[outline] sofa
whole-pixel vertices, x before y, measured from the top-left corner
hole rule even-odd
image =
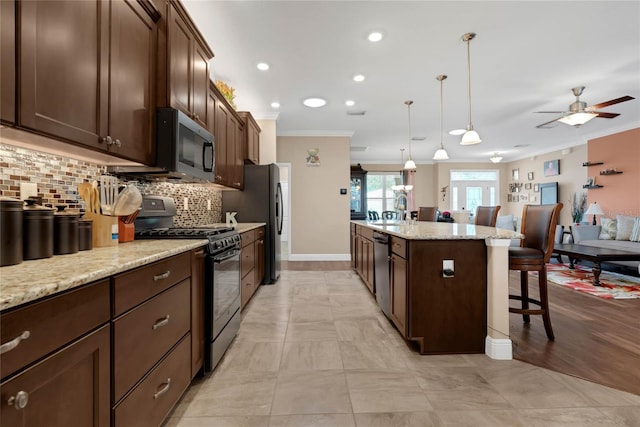
[[[574,243],[588,246],[612,249],[640,253],[640,217],[617,215],[615,219],[609,218],[601,218],[601,225],[580,225],[571,227],[571,233]],[[638,270],[640,274],[640,261],[616,261],[610,263]]]

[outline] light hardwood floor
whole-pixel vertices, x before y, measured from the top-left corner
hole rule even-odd
[[[309,427],[492,426],[640,426],[640,396],[628,393],[539,367],[519,360],[497,361],[481,355],[420,356],[405,343],[379,309],[374,298],[350,267],[332,271],[330,264],[318,269],[300,271],[286,269],[276,284],[262,286],[244,311],[240,332],[218,367],[211,375],[195,381],[168,420],[167,426]],[[559,318],[556,333],[559,339],[564,336]],[[535,322],[530,329],[537,329]]]

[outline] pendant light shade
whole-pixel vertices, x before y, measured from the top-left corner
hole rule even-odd
[[[414,102],[412,100],[408,100],[404,102],[407,105],[408,109],[408,117],[409,139],[409,155],[408,159],[404,165],[404,169],[407,170],[414,170],[416,169],[416,165],[412,158],[411,151],[411,142],[412,138],[411,129],[411,106]]]
[[[477,144],[481,142],[480,136],[473,128],[471,117],[471,80],[470,57],[470,41],[474,39],[476,35],[475,33],[467,33],[462,36],[462,40],[467,43],[467,52],[468,74],[468,115],[469,119],[468,123],[467,130],[463,136],[460,145],[472,145]]]
[[[498,163],[504,158],[501,156],[499,156],[498,152],[495,152],[493,156],[489,158],[492,163]]]
[[[448,160],[449,158],[448,154],[444,148],[443,143],[443,81],[448,77],[445,75],[439,75],[435,78],[440,82],[440,146],[433,156],[433,160]]]
[[[408,185],[404,184],[403,179],[403,175],[402,170],[404,162],[404,158],[403,156],[404,152],[404,148],[400,148],[401,153],[401,157],[400,168],[401,166],[400,175],[400,179],[396,178],[396,184],[392,185],[391,189],[394,191],[402,191],[407,192],[412,190],[413,189],[413,185]]]

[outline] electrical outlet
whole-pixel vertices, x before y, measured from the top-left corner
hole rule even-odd
[[[211,200],[207,200],[207,211],[210,211],[211,209]]]
[[[183,210],[187,211],[188,209],[189,211],[189,201],[188,197],[184,197],[183,202]]]
[[[447,278],[454,277],[454,260],[443,260],[443,277]]]
[[[22,183],[21,181],[20,186],[20,198],[21,200],[25,200],[29,198],[31,196],[37,196],[37,184],[35,183]]]

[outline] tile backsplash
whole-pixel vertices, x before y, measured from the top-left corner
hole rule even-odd
[[[77,188],[82,182],[92,181],[105,172],[107,167],[100,164],[37,151],[0,143],[0,193],[4,196],[20,198],[20,183],[33,183],[37,184],[38,196],[42,197],[43,203],[53,206],[60,204],[67,205],[69,210],[79,211],[82,205]],[[178,212],[174,219],[175,226],[186,227],[220,222],[222,196],[220,190],[206,185],[190,184],[177,184],[158,182],[135,182],[143,195],[160,195],[174,198]],[[188,199],[188,210],[184,210],[184,198]]]

